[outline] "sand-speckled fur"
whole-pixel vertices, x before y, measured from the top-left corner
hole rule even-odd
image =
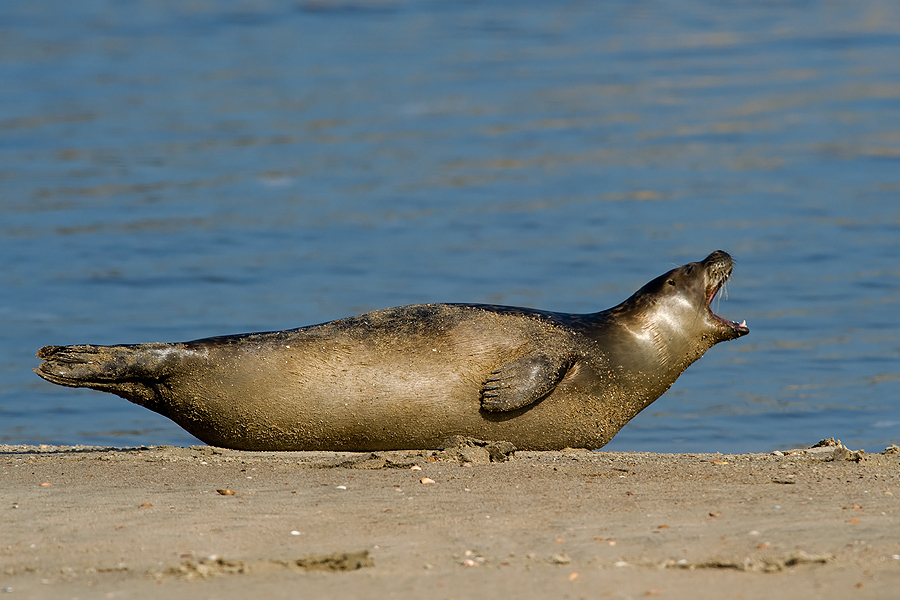
[[[510,441],[521,449],[600,448],[629,420],[668,389],[682,371],[716,343],[746,334],[747,328],[714,316],[707,303],[731,272],[731,257],[719,250],[701,262],[679,267],[652,281],[619,306],[594,314],[576,315],[490,305],[430,304],[387,309],[296,330],[220,337],[189,342],[107,346],[47,346],[37,355],[46,361],[35,372],[55,384],[109,391],[164,415],[210,445],[253,450],[365,450],[433,448],[452,435]],[[514,410],[504,410],[502,401],[486,410],[493,395],[518,394]],[[520,378],[522,364],[533,368],[534,378]]]

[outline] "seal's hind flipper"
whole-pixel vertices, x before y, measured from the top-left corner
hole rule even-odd
[[[152,409],[158,397],[156,387],[167,375],[168,357],[175,352],[175,344],[144,344],[140,345],[106,346],[83,345],[71,346],[45,346],[36,355],[44,361],[34,372],[44,379],[56,384],[71,387],[84,387],[116,394],[131,401]]]
[[[508,363],[491,373],[482,387],[482,409],[489,412],[502,412],[516,410],[534,403],[549,395],[564,376],[572,364],[571,357],[552,357],[542,353],[532,353]]]
[[[43,378],[54,383],[71,387],[83,387],[106,386],[132,380],[147,379],[150,359],[146,354],[141,352],[140,346],[105,346],[79,345],[77,346],[47,346],[40,349],[36,356],[44,361],[35,372]]]

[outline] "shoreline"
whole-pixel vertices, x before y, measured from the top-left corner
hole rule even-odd
[[[900,588],[900,448],[877,454],[858,453],[839,445],[768,454],[665,454],[571,450],[548,452],[518,451],[493,463],[487,448],[463,442],[442,451],[346,452],[246,452],[204,446],[119,448],[80,446],[1,446],[3,531],[0,546],[0,588],[13,598],[192,597],[294,596],[299,589],[316,597],[413,597],[460,598],[514,593],[521,597],[620,597],[711,598],[732,597],[885,598]]]

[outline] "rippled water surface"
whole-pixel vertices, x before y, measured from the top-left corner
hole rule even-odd
[[[751,335],[716,347],[685,373],[670,391],[622,430],[608,449],[662,451],[770,451],[834,437],[874,452],[900,439],[900,4],[885,1],[742,3],[685,0],[672,2],[378,2],[34,1],[0,6],[0,443],[191,444],[197,441],[166,419],[109,394],[52,386],[31,373],[40,345],[188,340],[218,334],[291,328],[388,306],[435,301],[499,303],[587,313],[614,305],[661,272],[722,247],[737,259],[736,273],[714,308],[728,318],[749,321]]]

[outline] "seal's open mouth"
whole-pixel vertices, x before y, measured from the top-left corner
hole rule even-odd
[[[724,279],[712,288],[712,292],[708,295],[707,302],[707,307],[714,320],[743,334],[749,333],[749,329],[745,320],[740,323],[722,318],[713,311],[711,307],[711,303],[717,293],[723,286],[726,280]]]
[[[740,335],[744,335],[750,332],[745,320],[740,323],[722,318],[713,312],[711,308],[711,304],[716,295],[725,284],[732,272],[733,268],[733,261],[729,255],[722,251],[716,251],[704,260],[707,267],[710,280],[710,286],[708,289],[706,302],[708,310],[715,321],[734,331]]]

